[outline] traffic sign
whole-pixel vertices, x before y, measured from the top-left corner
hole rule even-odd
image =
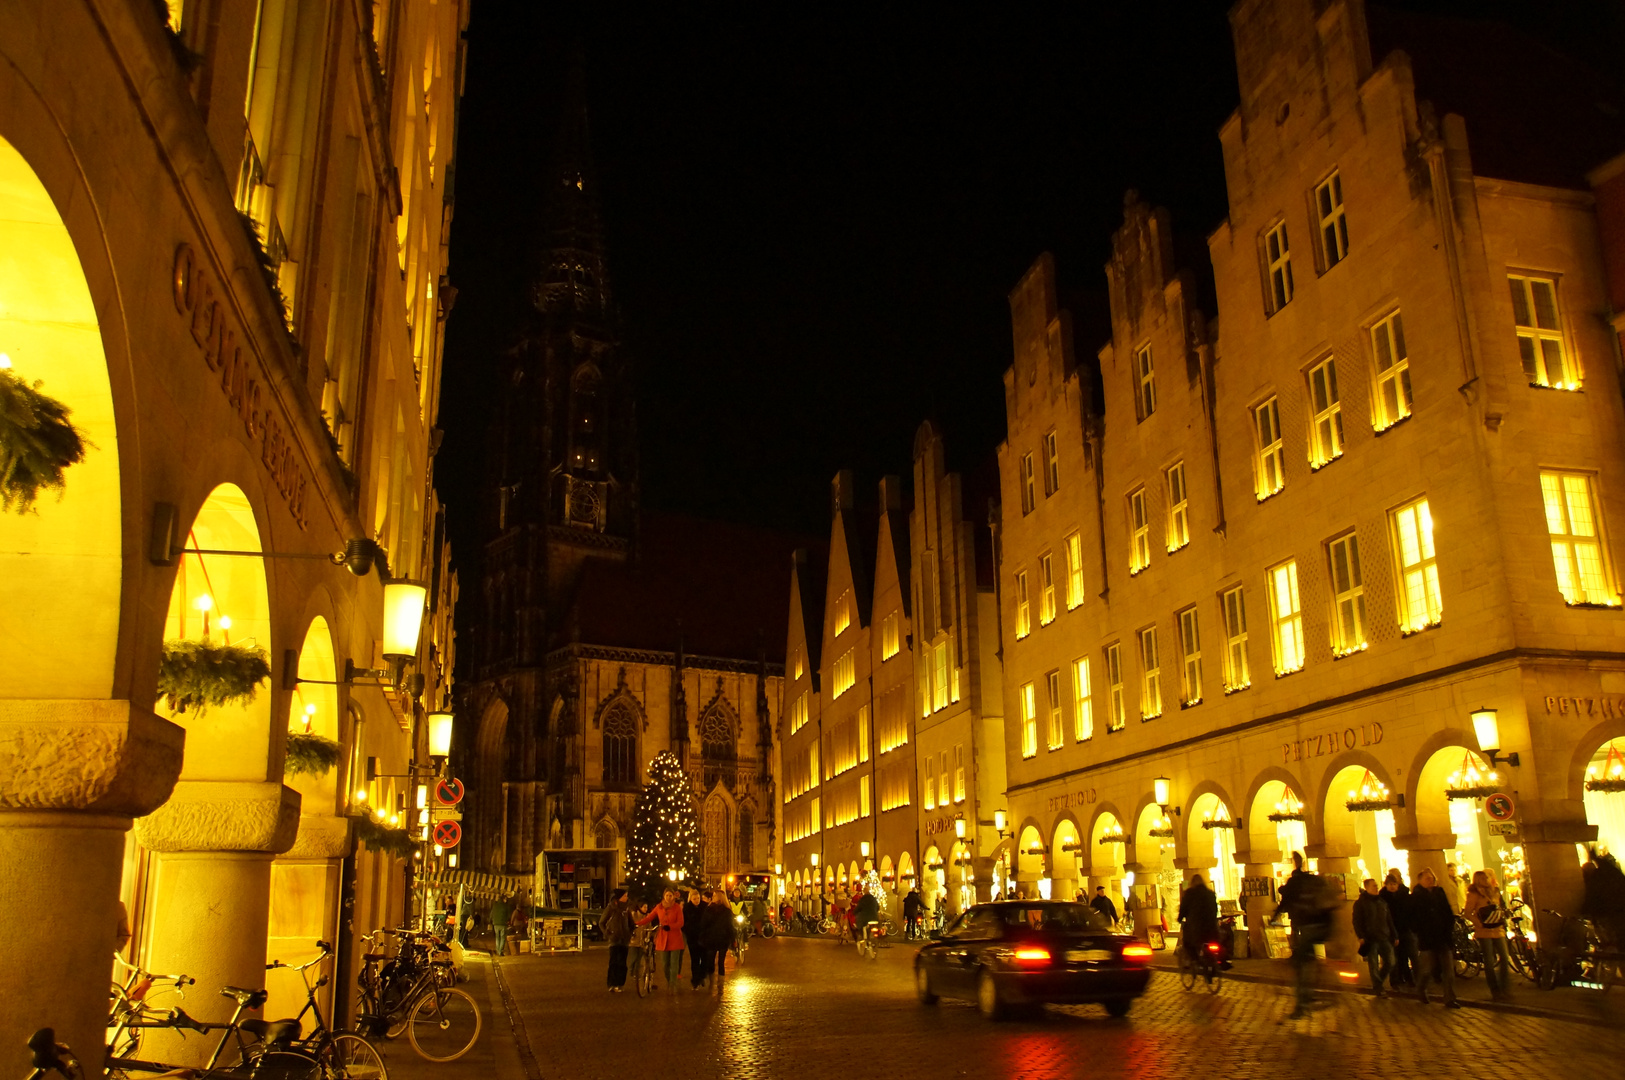
[[[1497,792],[1488,796],[1485,800],[1484,806],[1486,814],[1492,821],[1505,822],[1512,820],[1516,812],[1515,801],[1509,794]]]
[[[460,780],[456,778],[441,779],[436,785],[436,801],[443,806],[454,806],[461,802],[465,793],[464,786]]]
[[[457,846],[460,841],[461,827],[456,821],[444,820],[436,824],[433,831],[434,843],[443,848],[447,849]]]

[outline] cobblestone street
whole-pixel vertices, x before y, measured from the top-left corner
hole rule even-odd
[[[1618,1028],[1474,1009],[1448,1010],[1407,997],[1378,1000],[1359,994],[1327,993],[1307,1021],[1290,1021],[1288,991],[1275,985],[1227,980],[1218,996],[1183,991],[1174,975],[1160,971],[1125,1020],[1111,1020],[1099,1006],[1051,1007],[1038,1016],[990,1025],[966,1002],[918,1005],[911,986],[912,948],[891,948],[872,964],[827,940],[782,938],[754,944],[737,974],[730,974],[722,1000],[687,989],[640,1000],[631,988],[616,996],[605,990],[606,952],[599,947],[583,955],[509,957],[500,972],[523,1025],[514,1054],[497,1050],[487,1061],[502,1080],[553,1078],[624,1078],[654,1070],[690,1079],[880,1073],[896,1077],[1222,1076],[1229,1080],[1250,1078],[1472,1075],[1474,1080],[1563,1076],[1567,1080],[1619,1076],[1625,1041]],[[403,1054],[390,1061],[394,1080],[451,1073],[408,1064]],[[510,1035],[494,984],[490,1033],[499,1043]]]

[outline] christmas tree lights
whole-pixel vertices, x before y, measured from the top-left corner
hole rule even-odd
[[[697,882],[700,876],[701,848],[697,809],[688,778],[674,754],[666,750],[655,756],[648,768],[649,779],[634,805],[632,831],[627,851],[626,884],[632,896],[656,902],[670,882],[669,872],[676,870],[679,882]]]

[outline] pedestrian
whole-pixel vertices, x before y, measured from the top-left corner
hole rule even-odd
[[[923,907],[923,902],[918,885],[913,885],[903,899],[903,912],[905,919],[905,934],[908,939],[912,940],[920,936],[920,925]]]
[[[868,933],[870,926],[877,922],[879,915],[879,900],[871,891],[864,889],[860,893],[853,907],[854,940],[861,942]]]
[[[1089,901],[1089,906],[1107,920],[1109,925],[1115,926],[1119,918],[1118,910],[1107,892],[1105,886],[1097,886],[1094,897]]]
[[[1416,941],[1412,925],[1411,911],[1412,903],[1409,889],[1404,883],[1398,870],[1391,868],[1386,875],[1380,899],[1389,906],[1390,915],[1396,931],[1396,956],[1389,984],[1394,987],[1416,985]]]
[[[699,930],[699,944],[706,963],[707,973],[713,993],[721,995],[726,973],[726,958],[735,940],[734,918],[725,892],[719,888],[712,891],[711,902],[704,907]]]
[[[505,955],[508,925],[512,910],[512,904],[508,898],[500,898],[492,904],[490,916],[494,938],[494,944],[493,955],[499,957]]]
[[[1457,865],[1453,863],[1447,863],[1445,879],[1441,884],[1445,888],[1447,899],[1450,903],[1453,913],[1459,916],[1465,913],[1467,883],[1459,875]]]
[[[1397,939],[1389,906],[1380,899],[1381,889],[1374,877],[1364,880],[1362,894],[1355,900],[1351,913],[1353,931],[1360,941],[1359,954],[1367,960],[1373,995],[1379,997],[1385,996],[1385,984],[1393,974],[1395,955],[1394,946]]]
[[[1473,927],[1473,936],[1481,953],[1485,974],[1493,999],[1499,1001],[1509,1000],[1511,996],[1510,974],[1511,962],[1506,939],[1505,925],[1506,911],[1501,890],[1493,875],[1487,870],[1474,871],[1471,884],[1466,891],[1466,914]]]
[[[690,959],[690,977],[692,989],[698,991],[704,986],[708,975],[706,954],[700,943],[700,932],[703,915],[708,906],[700,888],[691,888],[683,907],[684,918],[682,930]]]
[[[516,903],[509,920],[508,935],[516,940],[516,950],[518,947],[517,942],[525,939],[528,931],[528,911],[529,905],[528,898],[516,898]]]
[[[1218,939],[1217,897],[1206,885],[1200,874],[1194,874],[1188,887],[1181,892],[1177,914],[1181,929],[1180,946],[1193,961],[1209,943],[1216,943]],[[1207,982],[1211,984],[1211,974],[1207,974]]]
[[[680,984],[681,964],[686,942],[683,933],[685,917],[684,905],[679,901],[678,891],[674,886],[664,889],[662,902],[640,920],[639,925],[651,924],[657,926],[653,946],[657,954],[668,992],[675,992]]]
[[[1587,864],[1583,867],[1584,895],[1582,915],[1590,919],[1597,928],[1602,944],[1611,948],[1625,941],[1625,877],[1615,856],[1592,846]]]
[[[1275,911],[1276,919],[1285,912],[1291,919],[1291,955],[1295,977],[1295,1008],[1290,1018],[1297,1019],[1306,1016],[1311,999],[1314,979],[1311,973],[1316,962],[1315,946],[1324,943],[1329,934],[1331,905],[1328,900],[1327,882],[1304,869],[1304,856],[1299,852],[1292,852],[1294,869],[1279,893],[1280,901]]]
[[[1455,918],[1450,909],[1446,893],[1431,868],[1424,868],[1417,876],[1417,886],[1411,897],[1411,914],[1418,951],[1416,982],[1420,999],[1426,1005],[1429,1001],[1428,982],[1438,980],[1448,1008],[1460,1008],[1454,989],[1454,938]]]
[[[607,986],[611,993],[622,993],[628,972],[627,964],[632,932],[632,921],[626,890],[617,888],[613,892],[599,924],[604,938],[609,945],[609,956],[607,976]]]

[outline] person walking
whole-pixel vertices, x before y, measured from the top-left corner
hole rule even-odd
[[[1326,884],[1320,877],[1304,870],[1304,856],[1299,852],[1292,852],[1294,870],[1280,890],[1280,900],[1274,914],[1277,919],[1284,913],[1291,918],[1291,955],[1295,977],[1295,1008],[1289,1017],[1296,1019],[1306,1016],[1311,999],[1314,982],[1312,972],[1317,961],[1314,946],[1324,943],[1329,934],[1329,912],[1323,899]]]
[[[687,900],[683,904],[683,919],[682,929],[690,960],[690,974],[691,988],[697,992],[703,987],[708,973],[705,966],[706,958],[700,943],[700,928],[707,905],[700,888],[689,889]]]
[[[903,912],[905,920],[905,935],[907,939],[913,940],[920,936],[921,930],[920,924],[922,915],[923,903],[918,886],[914,884],[904,898],[903,905]]]
[[[1501,1001],[1509,1000],[1511,996],[1510,975],[1511,961],[1506,939],[1505,922],[1506,912],[1501,889],[1492,874],[1486,870],[1474,871],[1471,884],[1466,891],[1465,909],[1481,954],[1486,978],[1494,1000]]]
[[[600,928],[609,947],[609,957],[607,975],[607,986],[611,993],[622,993],[628,972],[628,960],[633,924],[626,890],[617,888],[612,894],[611,899],[600,921]]]
[[[1390,979],[1391,987],[1415,985],[1416,980],[1416,942],[1411,919],[1412,900],[1409,889],[1404,883],[1398,870],[1391,868],[1387,873],[1379,899],[1387,904],[1396,933],[1395,960]]]
[[[1353,930],[1360,942],[1359,954],[1366,959],[1374,997],[1386,996],[1385,984],[1393,974],[1395,956],[1394,945],[1397,937],[1389,907],[1380,897],[1382,891],[1375,879],[1369,878],[1364,881],[1362,894],[1355,900],[1351,912]]]
[[[508,936],[514,939],[516,943],[516,951],[519,947],[516,942],[526,939],[529,923],[528,912],[529,902],[528,897],[516,897],[514,907],[509,919]]]
[[[492,904],[490,916],[494,938],[493,956],[504,956],[506,952],[506,940],[508,925],[512,910],[512,903],[506,898],[500,898]]]
[[[1447,863],[1445,869],[1445,877],[1441,884],[1446,889],[1446,896],[1451,906],[1453,913],[1459,916],[1465,914],[1467,882],[1460,877],[1456,863]]]
[[[714,993],[721,994],[726,974],[726,958],[735,941],[734,917],[725,892],[719,888],[712,891],[711,902],[705,906],[701,917],[699,944],[704,959],[711,988]]]
[[[1420,999],[1426,1005],[1430,1000],[1428,986],[1430,981],[1437,980],[1448,1008],[1461,1008],[1454,991],[1454,916],[1450,909],[1446,893],[1431,868],[1425,868],[1417,875],[1417,888],[1413,891],[1411,913],[1418,950],[1416,982]]]
[[[1118,911],[1114,903],[1108,894],[1105,886],[1097,886],[1094,897],[1089,901],[1089,906],[1108,920],[1109,924],[1115,926],[1119,919]]]
[[[675,993],[680,983],[681,963],[686,943],[684,935],[685,907],[679,900],[676,887],[669,887],[664,890],[662,902],[639,921],[639,926],[650,925],[657,926],[653,946],[658,956],[667,991]]]

